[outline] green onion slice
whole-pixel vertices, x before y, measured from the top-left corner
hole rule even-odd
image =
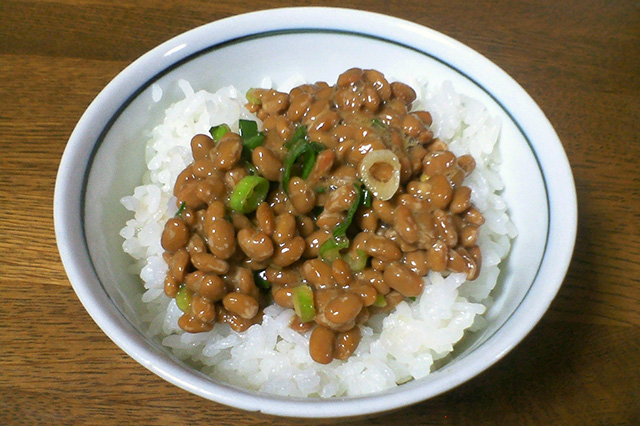
[[[181,202],[181,203],[174,217],[179,217],[183,213],[187,206],[186,207],[186,202]]]
[[[368,255],[364,251],[360,249],[356,249],[356,255],[354,256],[348,253],[343,256],[343,260],[348,264],[352,271],[357,272],[364,270],[367,264],[368,259]]]
[[[376,128],[386,130],[387,128],[387,126],[379,119],[375,118],[371,120],[371,125]]]
[[[293,166],[297,158],[306,151],[306,127],[302,126],[298,126],[291,140],[285,144],[285,147],[289,149],[283,163],[283,180],[282,182],[285,193],[288,193],[288,184],[290,179]]]
[[[261,133],[248,138],[243,138],[243,148],[245,148],[251,151],[264,143],[264,134]]]
[[[244,138],[248,138],[254,136],[258,134],[258,127],[257,122],[252,120],[240,119],[239,124],[240,135]]]
[[[320,257],[327,262],[331,263],[341,257],[340,251],[349,247],[349,240],[343,236],[335,237],[327,239],[320,247],[319,250]]]
[[[265,200],[269,190],[269,181],[261,176],[250,175],[245,177],[234,187],[229,200],[229,207],[234,210],[244,214],[255,211],[260,204]]]
[[[191,308],[192,298],[192,294],[191,290],[187,288],[185,284],[181,284],[175,298],[178,308],[182,311],[186,313],[190,312]]]
[[[302,322],[307,322],[311,321],[315,318],[316,312],[314,304],[314,297],[312,289],[306,285],[301,285],[292,289],[291,294],[295,312]]]
[[[239,119],[239,129],[243,144],[243,148],[242,157],[250,163],[252,150],[263,144],[265,137],[263,132],[259,132],[257,122],[251,120]]]
[[[387,301],[385,298],[382,294],[378,294],[374,303],[373,302],[373,306],[378,307],[384,307],[387,305]]]
[[[316,160],[317,154],[315,150],[312,149],[307,151],[304,155],[303,169],[301,175],[302,179],[307,179],[313,169]]]
[[[246,162],[246,166],[250,175],[259,175],[259,173],[256,167],[250,162]]]
[[[283,163],[284,170],[282,183],[285,193],[288,193],[288,184],[291,177],[294,165],[298,159],[302,157],[302,167],[301,176],[304,180],[310,175],[316,160],[317,154],[324,149],[324,145],[316,142],[310,142],[308,139],[305,125],[297,127],[291,140],[284,145],[288,150],[287,154]]]
[[[296,127],[294,134],[291,139],[283,145],[286,149],[291,150],[293,146],[299,142],[300,140],[304,140],[305,139],[307,135],[306,131],[306,127],[301,125],[301,126]]]
[[[212,136],[215,142],[218,142],[226,133],[230,131],[230,127],[226,124],[225,125],[224,123],[217,126],[214,126],[210,128],[209,132]]]
[[[258,287],[261,291],[265,292],[268,292],[271,288],[272,287],[272,283],[267,280],[266,275],[266,270],[260,270],[262,271],[258,271],[254,272],[254,282],[257,288]]]
[[[261,100],[260,99],[255,92],[256,89],[252,88],[246,92],[246,98],[248,102],[255,105],[259,105],[261,104]]]
[[[356,197],[353,203],[349,209],[346,216],[345,220],[336,226],[333,233],[334,237],[338,237],[346,235],[346,231],[351,224],[353,220],[355,214],[360,204],[362,198],[362,194],[361,187],[362,185],[359,181],[354,184],[356,191]]]

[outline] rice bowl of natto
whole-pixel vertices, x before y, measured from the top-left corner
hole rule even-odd
[[[434,31],[396,19],[363,12],[325,8],[297,8],[259,12],[222,20],[188,32],[154,49],[122,72],[96,99],[80,121],[65,152],[57,180],[54,211],[59,249],[74,290],[96,322],[119,346],[146,367],[175,384],[204,397],[247,410],[297,417],[341,417],[382,412],[424,400],[466,381],[497,361],[524,337],[546,310],[564,277],[575,239],[575,197],[571,175],[560,143],[542,112],[517,84],[492,63],[466,47]],[[463,181],[471,190],[471,200],[484,217],[476,245],[482,250],[482,266],[473,281],[464,273],[427,271],[419,296],[406,297],[391,310],[359,325],[359,344],[347,358],[318,363],[309,354],[310,330],[292,330],[290,324],[297,311],[274,302],[261,306],[261,320],[240,332],[221,322],[202,333],[187,333],[177,324],[184,311],[164,290],[168,267],[160,241],[164,224],[178,212],[173,190],[178,176],[194,159],[189,146],[192,137],[224,123],[237,133],[239,120],[255,120],[261,131],[263,122],[247,109],[246,92],[252,88],[271,88],[286,93],[297,85],[324,81],[332,85],[343,71],[354,68],[381,70],[390,81],[403,81],[417,92],[411,108],[429,111],[434,119],[428,128],[457,156],[472,155],[477,166]],[[72,182],[78,165],[84,168],[82,182]]]

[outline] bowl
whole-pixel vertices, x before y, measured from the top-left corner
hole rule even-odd
[[[403,20],[369,12],[332,8],[285,8],[250,13],[216,21],[190,31],[161,44],[128,66],[101,91],[80,119],[67,144],[58,173],[55,190],[54,211],[56,237],[63,264],[77,296],[96,323],[122,349],[149,370],[177,386],[208,399],[245,410],[290,417],[347,417],[382,413],[422,401],[449,390],[474,377],[498,361],[526,336],[547,310],[566,274],[575,241],[577,214],[575,189],[569,163],[554,129],[531,97],[499,67],[468,47],[436,31]],[[145,145],[130,143],[158,123],[166,106],[180,98],[176,83],[180,79],[188,80],[194,88],[216,88],[232,84],[241,89],[259,85],[265,75],[278,83],[298,74],[308,81],[335,81],[336,75],[353,66],[377,69],[402,81],[422,74],[439,81],[451,80],[458,91],[482,101],[502,123],[500,142],[502,165],[500,173],[505,185],[502,193],[519,233],[503,266],[493,304],[486,314],[487,328],[466,338],[445,366],[423,378],[368,396],[325,399],[282,397],[241,389],[212,379],[173,357],[167,349],[147,335],[137,307],[142,291],[139,278],[127,272],[132,261],[122,250],[119,231],[130,215],[119,202],[140,183],[145,169]]]

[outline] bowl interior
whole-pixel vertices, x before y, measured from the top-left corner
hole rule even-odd
[[[333,83],[338,74],[351,67],[376,68],[390,79],[413,83],[419,76],[435,82],[451,81],[457,91],[480,100],[501,122],[500,149],[502,157],[501,176],[505,184],[503,195],[519,233],[502,268],[494,303],[485,316],[488,320],[487,329],[466,336],[445,368],[426,378],[407,385],[405,390],[394,390],[384,393],[393,396],[378,411],[408,404],[443,391],[469,378],[497,360],[528,332],[538,318],[530,318],[514,337],[495,350],[487,348],[516,313],[540,278],[551,232],[549,182],[548,160],[541,154],[545,141],[540,141],[536,119],[543,116],[528,97],[520,99],[524,91],[497,68],[472,51],[435,32],[401,21],[359,12],[347,12],[373,25],[353,26],[340,18],[329,24],[330,11],[296,11],[309,19],[300,28],[282,27],[283,19],[292,13],[269,12],[275,19],[270,26],[230,37],[224,26],[257,23],[256,16],[238,18],[241,22],[224,21],[200,28],[163,45],[143,57],[122,73],[96,100],[86,113],[71,139],[87,138],[83,144],[88,167],[77,165],[84,177],[78,189],[82,228],[79,245],[88,247],[90,258],[85,266],[84,279],[70,275],[72,283],[86,307],[111,338],[144,365],[176,384],[206,397],[247,409],[257,409],[256,400],[244,403],[220,397],[214,380],[202,377],[176,360],[178,371],[166,371],[172,357],[159,345],[148,342],[138,314],[143,289],[139,278],[129,272],[132,259],[121,250],[122,240],[118,233],[130,215],[119,202],[121,198],[132,193],[145,171],[145,133],[159,123],[166,108],[182,96],[177,84],[180,79],[188,80],[193,88],[213,91],[223,86],[234,85],[242,91],[262,84],[266,75],[278,86],[299,77],[309,82],[321,80]],[[275,414],[321,416],[307,405],[297,410],[280,407],[264,410]],[[359,414],[375,411],[366,405],[343,410],[337,414]],[[129,347],[119,335],[118,327],[125,327],[137,345]],[[470,372],[447,378],[459,363],[472,367]],[[407,398],[406,393],[432,382],[437,386]],[[543,312],[560,283],[555,283],[545,296]],[[108,325],[99,311],[107,308],[112,322]],[[152,101],[159,88],[163,96],[159,102]],[[112,303],[108,308],[96,306],[96,301]],[[162,367],[154,366],[154,356],[160,356]],[[89,301],[88,287],[95,298]],[[565,164],[558,165],[565,174]],[[197,384],[189,383],[195,376]]]

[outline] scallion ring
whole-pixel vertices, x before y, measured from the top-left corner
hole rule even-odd
[[[265,200],[269,190],[269,181],[262,177],[254,175],[245,176],[234,188],[229,199],[229,207],[234,210],[244,214],[255,211],[260,204]]]
[[[348,253],[343,256],[343,260],[347,263],[353,272],[360,272],[365,269],[369,257],[364,251],[360,249],[356,249],[354,255]]]
[[[224,136],[224,135],[230,131],[230,129],[228,125],[223,123],[217,126],[214,126],[210,128],[209,132],[216,143],[217,142]]]
[[[343,236],[336,237],[330,238],[321,244],[319,248],[319,254],[322,259],[330,263],[331,263],[341,257],[340,251],[349,247],[349,239]]]
[[[291,291],[291,297],[294,307],[295,312],[302,322],[308,322],[315,319],[316,313],[314,302],[314,295],[312,289],[306,285],[301,285],[293,288]]]

